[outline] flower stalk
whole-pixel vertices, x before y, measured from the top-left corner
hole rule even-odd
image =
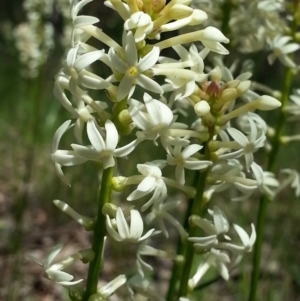
[[[105,217],[102,213],[102,209],[104,205],[110,202],[111,188],[111,181],[113,173],[113,167],[111,167],[103,170],[102,178],[98,203],[98,208],[96,221],[94,229],[92,247],[93,252],[94,250],[94,259],[90,262],[89,267],[86,288],[83,299],[83,301],[89,301],[90,296],[97,293],[97,288],[99,276],[102,266],[103,253],[104,245],[104,239],[106,234]]]
[[[271,172],[274,171],[281,142],[281,138],[283,130],[286,120],[285,108],[288,102],[294,73],[293,69],[286,66],[284,75],[282,88],[281,93],[281,106],[279,114],[277,121],[277,125],[275,130],[275,134],[271,142],[272,146],[267,166],[267,170]],[[258,212],[257,215],[257,223],[256,227],[257,237],[256,242],[254,246],[252,266],[253,270],[252,270],[250,290],[249,301],[255,301],[256,299],[257,290],[258,286],[260,269],[261,253],[263,238],[264,227],[266,218],[267,208],[269,200],[268,196],[265,193],[260,199]],[[292,25],[291,26],[291,36],[295,39],[296,32],[297,28],[297,15],[299,11],[300,0],[295,0],[293,12],[294,12]],[[292,59],[293,55],[291,53],[290,58]]]

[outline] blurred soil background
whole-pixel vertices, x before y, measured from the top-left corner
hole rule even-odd
[[[1,156],[0,173],[0,301],[59,301],[68,300],[65,290],[43,278],[43,270],[26,257],[28,254],[43,259],[48,251],[56,244],[61,243],[66,244],[61,255],[69,255],[79,250],[90,246],[90,235],[56,208],[51,201],[58,199],[67,202],[78,211],[88,216],[94,216],[96,205],[96,194],[99,181],[96,169],[91,165],[68,168],[66,174],[72,183],[77,183],[70,188],[59,181],[54,172],[51,159],[51,145],[53,134],[60,124],[70,117],[53,95],[54,76],[62,66],[65,50],[62,42],[64,19],[56,8],[43,20],[52,24],[54,32],[53,46],[46,61],[38,68],[36,77],[24,76],[24,65],[20,60],[20,51],[16,46],[16,27],[27,20],[22,0],[9,1],[5,0],[0,3],[0,152]],[[263,245],[262,264],[258,301],[296,301],[300,299],[300,200],[295,198],[292,189],[280,194],[280,199],[269,205],[265,231],[265,240]],[[251,254],[244,258],[241,267],[233,272],[232,278],[228,282],[218,281],[197,291],[197,300],[247,301],[251,264]],[[255,222],[259,196],[255,195],[246,203],[232,203],[227,196],[222,198],[222,208],[229,216],[229,220],[244,226]],[[119,40],[122,32],[120,21],[112,11],[106,8],[99,1],[95,1],[84,11],[100,18],[100,27],[109,34]],[[280,90],[282,73],[281,67],[276,64],[271,67],[267,65],[265,53],[250,57],[257,63],[253,78]],[[130,250],[121,253],[118,245],[112,245],[107,255],[104,270],[101,276],[101,281],[109,281],[117,269],[130,270]],[[300,151],[299,144],[295,143],[281,151],[278,167],[300,168]],[[150,259],[157,270],[154,278],[163,294],[166,290],[171,266],[170,262]],[[84,277],[87,267],[81,263],[71,268],[76,279]],[[289,133],[297,132],[300,128],[297,122],[288,129]],[[276,113],[271,113],[270,123],[276,123]],[[177,242],[163,247],[175,250]],[[231,62],[238,56],[234,54],[226,59]],[[140,156],[147,158],[147,150]],[[175,234],[171,234],[175,242],[177,238]],[[207,280],[214,278],[212,273]],[[243,60],[249,57],[239,57]],[[62,144],[67,143],[66,138]]]

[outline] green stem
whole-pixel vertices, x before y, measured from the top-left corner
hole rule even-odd
[[[179,293],[179,297],[187,296],[189,292],[188,283],[193,262],[194,254],[193,242],[187,241],[186,244],[184,253],[185,255],[185,261],[182,272],[180,282]],[[199,175],[197,186],[196,185],[197,191],[196,196],[192,202],[192,206],[191,210],[187,212],[189,215],[187,218],[192,215],[200,215],[204,205],[204,200],[203,196],[205,191],[206,179],[209,173],[209,168],[203,172]],[[211,156],[208,146],[209,142],[213,139],[215,131],[215,127],[213,126],[208,128],[209,132],[209,137],[208,141],[204,144],[204,158],[209,161]],[[190,228],[188,224],[188,236],[191,237],[197,236],[198,232],[198,227],[191,227]]]
[[[256,242],[254,248],[253,259],[252,264],[253,268],[251,278],[251,284],[249,297],[249,301],[255,301],[258,284],[260,268],[261,253],[263,238],[263,233],[266,216],[268,201],[267,195],[263,195],[260,200],[257,218],[257,224],[256,229],[257,235]],[[282,93],[281,102],[282,104],[276,128],[275,136],[272,140],[272,149],[270,153],[267,166],[267,170],[273,172],[275,168],[275,164],[277,161],[277,157],[280,145],[280,140],[285,123],[286,119],[284,111],[285,106],[288,102],[291,85],[293,77],[293,72],[291,68],[286,68],[285,71],[282,89]],[[297,30],[296,14],[299,8],[300,0],[294,0],[294,18],[291,29],[292,29],[292,35],[295,39],[296,28]]]
[[[169,287],[166,299],[167,301],[171,301],[175,299],[176,288],[177,282],[181,274],[181,271],[182,263],[180,263],[174,262],[172,270],[171,278],[169,282]],[[184,223],[184,228],[188,230],[188,221],[192,211],[193,200],[189,200],[185,218]],[[178,240],[177,251],[177,255],[183,255],[185,250],[185,246],[182,241],[181,239]],[[198,183],[199,179],[199,173],[197,173],[196,182],[194,183]]]
[[[102,209],[105,204],[110,202],[111,190],[111,180],[113,173],[113,167],[103,170],[103,172],[100,193],[98,203],[98,209],[96,222],[94,230],[92,246],[92,250],[94,251],[94,259],[90,262],[87,279],[86,290],[82,301],[88,301],[91,295],[97,293],[97,287],[99,276],[101,270],[102,264],[102,257],[104,246],[104,239],[106,232],[105,217],[102,213]]]
[[[194,255],[193,242],[187,241],[185,251],[185,263],[182,272],[180,281],[179,294],[180,297],[186,296],[189,292],[188,287],[188,279],[189,281]],[[208,174],[208,169],[200,175],[197,187],[197,193],[192,205],[191,214],[199,215],[201,211],[203,204],[203,195],[205,188],[206,178]],[[189,237],[193,237],[197,235],[198,227],[189,227]]]
[[[224,1],[221,7],[222,12],[223,12],[221,28],[221,32],[228,38],[230,39],[231,31],[229,25],[230,18],[231,12],[233,8],[233,3],[232,5],[231,0],[226,0],[228,1]],[[230,44],[226,44],[227,50],[230,46]]]

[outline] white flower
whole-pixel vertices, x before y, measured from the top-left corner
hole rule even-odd
[[[150,69],[154,66],[158,59],[160,51],[158,47],[153,47],[152,49],[146,56],[139,60],[138,54],[132,32],[130,31],[126,34],[125,56],[125,60],[124,62],[111,47],[108,54],[111,67],[121,74],[125,74],[120,82],[117,92],[117,100],[119,101],[123,99],[128,96],[132,88],[136,84],[147,90],[157,93],[162,94],[163,91],[159,84],[144,74],[142,73]]]
[[[179,184],[184,185],[185,181],[185,173],[184,169],[197,170],[201,170],[206,168],[213,163],[206,160],[201,161],[191,156],[197,153],[203,147],[197,144],[193,144],[188,146],[182,151],[182,146],[176,146],[173,148],[169,147],[170,152],[167,156],[167,163],[170,165],[176,165],[175,177]]]
[[[164,250],[154,248],[146,244],[147,242],[148,241],[143,241],[139,246],[137,252],[137,258],[136,262],[139,275],[144,278],[145,274],[145,273],[150,272],[153,270],[152,266],[147,263],[143,260],[142,256],[153,256],[157,257],[166,258],[179,262],[183,262],[183,260],[184,260],[182,255],[178,255],[173,251],[171,250],[168,252]],[[159,231],[157,231],[152,235],[159,234]]]
[[[76,281],[72,281],[74,277],[71,275],[61,270],[72,264],[75,260],[80,259],[80,254],[75,254],[62,261],[55,264],[52,264],[53,261],[55,257],[56,257],[63,247],[63,246],[64,245],[60,244],[52,248],[48,253],[45,258],[44,262],[41,262],[35,258],[31,256],[29,256],[31,259],[39,265],[43,267],[47,275],[47,278],[63,286],[70,286],[75,285],[83,281],[83,279],[78,280]]]
[[[245,174],[242,172],[243,166],[238,162],[240,161],[233,159],[225,161],[221,161],[217,164],[214,165],[210,171],[209,179],[211,183],[215,182],[216,184],[211,186],[205,193],[207,199],[209,200],[214,192],[221,192],[233,186],[243,193],[243,196],[234,197],[230,200],[235,201],[241,201],[249,198],[249,197],[258,187],[257,181],[252,179],[246,178]],[[251,167],[253,170],[253,163]]]
[[[211,266],[215,267],[220,274],[225,280],[229,280],[229,272],[227,267],[226,264],[230,263],[230,259],[228,255],[225,253],[219,250],[213,249],[211,249],[207,255],[204,257],[206,257],[204,262],[199,266],[194,276],[188,281],[188,285],[191,290],[193,290],[199,283],[202,278]]]
[[[93,63],[102,58],[106,56],[104,50],[97,50],[88,52],[81,55],[78,54],[80,48],[80,44],[76,44],[74,47],[69,50],[65,64],[65,66],[63,70],[65,74],[70,76],[69,85],[69,89],[73,95],[77,95],[77,85],[79,80],[81,80],[81,83],[86,86],[92,88],[102,89],[107,88],[111,84],[100,77],[97,76],[92,73],[84,71],[88,67]],[[83,75],[80,74],[83,73]],[[94,83],[97,82],[97,84]]]
[[[271,48],[274,51],[268,57],[269,64],[273,64],[276,58],[278,58],[281,62],[283,64],[288,67],[293,68],[297,67],[296,66],[295,64],[288,55],[289,54],[296,51],[300,48],[300,45],[296,43],[288,43],[292,38],[289,36],[283,36],[277,35],[274,39],[270,44]]]
[[[229,224],[227,219],[223,212],[216,206],[214,206],[213,211],[209,211],[212,216],[214,221],[213,223],[207,219],[201,218],[197,216],[191,216],[191,223],[198,226],[206,232],[210,236],[202,237],[189,237],[188,240],[196,243],[193,245],[197,248],[209,249],[213,247],[217,246],[220,238],[223,238],[227,240],[231,239],[224,233],[227,233],[229,229]]]
[[[100,21],[98,18],[86,15],[78,16],[79,11],[88,3],[94,1],[92,0],[82,0],[78,2],[78,0],[72,0],[70,1],[71,11],[71,17],[73,24],[73,29],[71,37],[71,45],[74,46],[77,41],[76,40],[76,34],[82,34],[82,32],[80,29],[80,27],[97,23]],[[86,36],[85,39],[87,39]]]
[[[152,33],[151,32],[153,28],[153,23],[150,16],[147,14],[141,11],[140,11],[131,15],[129,19],[128,18],[124,24],[124,29],[128,31],[128,30],[132,30],[135,29],[134,38],[136,43],[140,42],[145,39],[146,35],[150,33]]]
[[[290,96],[290,101],[291,99],[292,103],[287,103],[289,104],[285,106],[284,110],[290,114],[293,115],[295,115],[288,119],[291,120],[299,120],[300,116],[300,89],[296,89],[296,90],[293,95]]]
[[[146,219],[147,223],[151,223],[155,222],[165,237],[168,238],[169,234],[166,226],[165,225],[164,220],[168,221],[170,224],[176,228],[180,235],[182,240],[186,239],[187,238],[187,234],[185,230],[179,221],[171,214],[167,212],[179,206],[181,202],[179,201],[171,201],[173,202],[168,202],[156,204],[152,207],[152,211],[146,216]]]
[[[234,223],[234,227],[242,242],[242,246],[226,242],[222,242],[218,244],[218,248],[224,248],[233,252],[239,255],[243,254],[245,252],[251,252],[256,239],[256,233],[254,224],[251,224],[251,226],[252,232],[250,238],[249,236],[245,230],[239,226],[235,224]]]
[[[234,128],[228,128],[227,131],[237,144],[236,148],[238,149],[237,151],[219,156],[220,159],[229,159],[238,158],[244,155],[245,157],[246,168],[248,172],[253,162],[253,153],[259,148],[263,146],[266,138],[264,132],[258,133],[257,126],[252,119],[249,118],[250,130],[248,137],[246,137],[243,133],[238,130]]]
[[[131,117],[135,125],[142,130],[145,135],[147,139],[155,140],[158,136],[164,136],[166,132],[171,126],[175,119],[173,115],[172,110],[165,104],[160,101],[153,98],[148,94],[144,92],[144,99],[146,112],[139,107],[134,104],[130,105],[128,109]]]
[[[143,221],[140,214],[137,210],[132,209],[130,212],[131,216],[130,221],[130,228],[128,225],[121,208],[119,207],[117,210],[115,221],[117,229],[116,231],[110,218],[107,214],[106,217],[106,227],[109,234],[114,240],[119,241],[128,241],[134,243],[140,242],[150,237],[152,233],[156,230],[154,229],[149,230],[144,236],[142,236],[144,228]]]
[[[64,122],[57,130],[55,133],[52,144],[52,152],[51,156],[54,163],[55,170],[59,178],[66,184],[70,186],[70,184],[63,172],[61,167],[64,166],[71,166],[81,164],[87,161],[86,159],[78,155],[75,151],[71,150],[59,150],[58,147],[61,138],[66,131],[72,127],[71,122],[71,120],[67,120],[69,121]]]
[[[163,88],[165,92],[173,92],[173,96],[174,100],[181,100],[191,95],[194,91],[196,86],[195,81],[200,82],[204,81],[208,76],[208,74],[204,74],[204,63],[203,61],[209,52],[208,48],[204,48],[199,54],[195,45],[191,45],[188,52],[183,46],[179,45],[172,47],[180,57],[181,61],[174,60],[169,58],[159,57],[160,64],[155,65],[153,69],[154,70],[154,74],[158,73],[158,68],[162,74],[166,76],[165,80],[168,84],[164,85]],[[184,69],[182,69],[186,67],[190,67],[191,71]],[[189,71],[189,74],[186,72]]]
[[[127,279],[125,275],[120,275],[108,283],[97,289],[98,293],[95,295],[99,295],[100,300],[108,300],[109,297],[120,287],[126,283]],[[98,300],[97,298],[96,300]]]
[[[281,170],[281,173],[287,174],[289,176],[283,181],[275,192],[277,194],[283,190],[285,188],[290,185],[291,185],[291,187],[295,189],[295,194],[297,197],[300,196],[300,177],[299,173],[295,170],[289,169],[285,169]]]
[[[263,172],[263,173],[260,185],[259,184],[259,188],[262,193],[267,195],[271,200],[274,199],[277,190],[279,186],[279,182],[275,177],[275,176],[272,172],[264,171]],[[257,178],[256,175],[255,177]],[[255,173],[254,174],[255,176]]]
[[[144,211],[148,208],[154,203],[160,203],[166,198],[167,194],[167,188],[165,183],[162,177],[162,173],[160,168],[152,163],[148,163],[146,164],[138,164],[137,167],[138,171],[143,175],[144,179],[141,181],[136,190],[133,191],[127,198],[128,201],[132,201],[143,197],[149,194],[154,191],[153,195],[147,203],[142,206],[142,211]]]
[[[63,107],[72,114],[72,118],[76,118],[74,129],[74,134],[77,141],[82,144],[82,134],[84,127],[85,123],[90,119],[95,118],[91,114],[96,112],[101,114],[108,107],[106,103],[97,101],[95,101],[91,98],[83,91],[79,87],[75,86],[76,91],[76,95],[74,95],[75,100],[75,106],[73,106],[71,102],[66,95],[65,90],[69,90],[70,81],[67,76],[61,71],[56,77],[54,89],[53,93],[55,97],[59,100]],[[83,99],[88,99],[90,105],[86,105]]]
[[[118,143],[119,136],[116,128],[113,122],[109,120],[106,121],[105,126],[106,133],[105,142],[103,137],[104,135],[103,131],[93,119],[90,119],[87,124],[87,133],[92,146],[83,146],[75,144],[71,145],[75,152],[83,158],[94,161],[101,162],[104,169],[114,166],[115,162],[114,157],[123,157],[127,155],[135,149],[136,145],[142,140],[135,140],[128,144],[120,148],[116,148]]]

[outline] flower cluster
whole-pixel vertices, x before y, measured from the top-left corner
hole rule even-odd
[[[51,14],[53,9],[53,1],[43,1],[27,0],[23,2],[26,13],[27,20],[16,27],[13,31],[16,47],[19,52],[19,57],[21,62],[24,66],[22,73],[23,76],[33,78],[38,75],[40,66],[44,64],[48,57],[50,51],[54,46],[54,30],[53,25],[49,22],[44,22],[43,19]]]
[[[92,0],[71,0],[72,31],[69,50],[64,65],[55,78],[54,94],[70,115],[70,120],[64,122],[55,133],[52,146],[52,159],[57,173],[64,183],[71,185],[61,168],[89,162],[93,163],[103,171],[100,197],[104,199],[111,193],[105,190],[123,191],[125,187],[136,187],[124,198],[134,206],[123,210],[124,202],[117,208],[112,199],[103,200],[102,214],[93,219],[82,216],[61,201],[55,201],[56,205],[82,225],[87,230],[94,230],[122,244],[137,243],[136,264],[136,275],[128,280],[122,276],[109,295],[126,282],[132,299],[135,292],[157,300],[165,300],[149,286],[149,274],[154,268],[143,260],[142,256],[156,256],[182,262],[187,261],[189,254],[177,255],[151,247],[152,237],[161,234],[166,238],[170,238],[168,223],[177,231],[184,246],[193,245],[193,251],[202,255],[203,259],[195,274],[188,282],[189,292],[194,289],[211,266],[215,267],[224,279],[229,279],[230,253],[237,257],[231,267],[239,261],[244,253],[252,250],[256,237],[254,225],[250,236],[238,225],[233,226],[242,243],[233,243],[228,235],[229,223],[221,210],[216,206],[209,212],[214,222],[201,217],[200,205],[193,205],[189,226],[185,228],[177,217],[185,206],[182,201],[172,201],[177,191],[176,199],[188,198],[193,204],[209,202],[217,193],[227,191],[231,199],[237,201],[246,200],[258,190],[273,197],[284,187],[291,184],[299,194],[299,177],[287,169],[288,179],[281,187],[272,173],[263,170],[255,161],[254,153],[265,146],[269,128],[255,110],[269,111],[280,107],[281,103],[274,96],[257,94],[251,84],[249,72],[243,72],[237,77],[233,77],[234,68],[226,68],[221,59],[215,59],[215,64],[211,66],[206,61],[208,54],[227,55],[228,51],[222,43],[228,43],[229,39],[216,27],[202,25],[209,17],[202,9],[189,7],[190,1],[171,0],[167,5],[165,1],[107,0],[104,4],[118,13],[123,22],[122,42],[116,41],[95,25],[100,20],[93,16],[80,15],[80,10]],[[283,36],[273,36],[270,32],[268,40],[273,52],[269,57],[271,64],[276,57],[288,67],[295,67],[286,56],[300,47]],[[153,158],[146,162],[137,162],[133,155],[145,146],[149,147],[149,141],[154,149],[161,148],[160,160]],[[132,158],[140,175],[124,175],[125,171],[118,169],[118,158],[128,159]],[[201,26],[199,30],[174,36],[165,40],[161,40],[162,33],[181,29],[187,26]],[[269,1],[262,1],[258,6],[255,0],[252,9],[267,12],[268,17],[281,10],[280,4],[271,11]],[[59,148],[61,139],[73,126],[75,140],[67,150]],[[192,227],[200,227],[208,235],[201,237],[193,235]],[[194,170],[200,184],[194,185],[188,176]],[[49,273],[49,259],[43,267],[51,280],[61,283]],[[270,25],[267,17],[268,32],[280,28],[281,24]],[[161,55],[164,49],[168,49],[174,55],[169,57]],[[145,223],[156,226],[144,234]],[[104,49],[95,48],[93,39],[101,43]],[[108,77],[98,72],[104,69],[110,72]],[[248,41],[232,41],[232,43],[241,43],[244,48]],[[299,99],[295,95],[292,100],[297,107]],[[145,222],[137,207],[146,214]],[[238,15],[230,20],[239,23]],[[62,281],[71,281],[71,277],[65,276]],[[94,299],[105,298],[101,294]],[[185,285],[183,276],[181,287]],[[276,186],[276,193],[271,190]]]

